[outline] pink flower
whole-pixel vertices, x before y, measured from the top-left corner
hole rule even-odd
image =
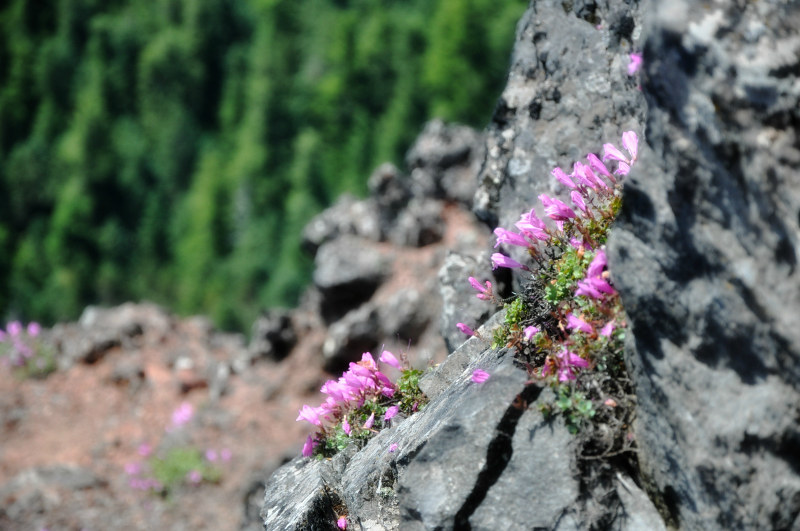
[[[586,276],[591,277],[600,276],[607,264],[607,256],[603,249],[599,249],[596,253],[587,269]]]
[[[322,424],[321,420],[319,419],[318,410],[308,405],[303,405],[299,415],[296,420],[297,421],[304,420],[314,425],[319,426]]]
[[[215,462],[218,458],[218,454],[216,450],[212,449],[207,449],[204,454],[207,461],[211,462]]]
[[[387,421],[391,419],[395,416],[396,416],[399,411],[399,406],[395,405],[388,408],[384,416],[384,420]]]
[[[332,380],[327,380],[320,390],[320,391],[325,394],[340,402],[346,401],[349,394],[349,388],[345,385],[343,385],[339,382]]]
[[[537,216],[533,208],[529,213],[523,214],[520,219],[515,225],[525,236],[536,239],[541,241],[545,241],[549,240],[545,223]]]
[[[352,431],[351,427],[347,419],[344,419],[342,423],[342,428],[345,433],[349,436],[351,435],[351,431]]]
[[[480,369],[477,369],[473,371],[471,378],[472,382],[480,384],[485,382],[490,378],[490,374]]]
[[[577,187],[577,186],[561,169],[557,167],[551,171],[552,175],[561,183],[567,187],[573,189]]]
[[[497,269],[499,267],[511,268],[512,269],[517,268],[526,270],[530,270],[528,267],[500,253],[495,253],[491,256],[491,260],[493,265],[493,269]]]
[[[142,471],[142,463],[138,462],[133,462],[131,463],[127,463],[124,467],[126,474],[133,476],[139,475]]]
[[[190,483],[195,484],[199,484],[202,480],[202,474],[197,470],[192,470],[187,473],[186,478]]]
[[[504,243],[524,247],[529,247],[529,242],[524,237],[516,233],[507,230],[499,227],[494,230],[494,234],[496,235],[497,239],[496,243],[494,247],[495,248]]]
[[[143,457],[148,457],[152,452],[152,448],[149,444],[145,443],[141,443],[143,444],[140,444],[137,450],[138,454]]]
[[[485,286],[481,284],[478,280],[470,276],[468,279],[473,288],[479,292],[476,297],[483,300],[490,300],[492,296],[492,285],[490,281],[485,281]]]
[[[232,453],[230,449],[228,448],[223,448],[220,453],[221,460],[224,462],[228,462],[230,461],[232,457]]]
[[[603,326],[599,333],[602,336],[606,337],[610,337],[616,327],[616,325],[615,320],[611,320],[607,324]]]
[[[556,221],[564,221],[576,217],[575,212],[559,199],[551,198],[545,194],[537,196],[544,206],[546,215]]]
[[[389,351],[385,350],[381,354],[379,359],[380,361],[397,369],[402,370],[402,365],[398,359],[396,358],[394,354]]]
[[[589,366],[588,362],[579,356],[565,349],[561,353],[557,355],[558,359],[558,371],[557,369],[558,380],[562,382],[576,379],[576,368],[585,368]]]
[[[314,446],[315,446],[314,442],[311,436],[308,436],[303,446],[302,453],[302,457],[309,457],[313,455]]]
[[[27,332],[30,337],[37,337],[41,330],[41,326],[36,322],[30,322],[27,327]]]
[[[194,411],[192,405],[187,402],[182,402],[178,408],[172,413],[172,426],[176,428],[182,426],[186,424],[190,421],[193,416]]]
[[[587,208],[585,203],[580,193],[576,191],[572,191],[570,195],[572,201],[579,209],[585,213],[587,212]]]
[[[624,162],[620,162],[618,166],[618,168],[614,173],[621,176],[625,176],[629,174],[630,170],[630,166],[626,163]]]
[[[371,413],[370,417],[366,421],[363,426],[364,429],[370,429],[374,425],[375,417],[374,413]]]
[[[629,160],[614,145],[609,143],[603,145],[604,151],[603,161],[610,160],[614,160],[628,164]]]
[[[610,294],[616,293],[613,287],[606,281],[600,277],[594,277],[577,282],[578,289],[574,292],[576,296],[586,296],[592,298],[598,299],[602,297],[603,293]]]
[[[393,453],[397,451],[398,447],[398,444],[396,443],[392,443],[394,444],[391,444],[388,450],[389,453]]]
[[[8,334],[13,337],[17,336],[21,333],[22,329],[22,324],[18,321],[15,321],[8,323],[7,328]]]
[[[627,72],[629,76],[633,76],[640,68],[642,64],[643,60],[642,55],[637,53],[630,53],[629,56],[629,63],[627,68]]]
[[[461,332],[469,336],[475,336],[476,332],[470,328],[470,327],[463,323],[457,323],[456,326]]]
[[[539,328],[535,326],[527,326],[523,331],[524,337],[526,341],[530,341],[536,334],[540,332]]]
[[[583,332],[587,334],[593,334],[594,330],[592,326],[579,317],[575,316],[573,313],[567,314],[567,322],[566,327],[571,330],[578,330]]]
[[[362,359],[360,364],[369,369],[377,370],[377,365],[370,352],[366,352],[362,354]]]
[[[623,146],[629,153],[631,155],[630,164],[632,164],[636,161],[638,153],[638,137],[634,131],[628,131],[623,133],[622,138],[622,142]]]
[[[347,525],[347,521],[346,517],[343,516],[338,518],[337,523],[337,527],[342,530],[346,529]]]
[[[587,158],[589,161],[589,166],[595,171],[609,178],[612,182],[616,183],[616,179],[613,176],[609,171],[603,162],[593,153],[588,153]]]

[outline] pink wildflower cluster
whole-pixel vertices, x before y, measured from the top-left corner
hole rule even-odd
[[[376,422],[384,425],[400,412],[400,406],[396,404],[389,405],[399,389],[379,368],[371,353],[366,352],[358,363],[350,363],[348,370],[337,380],[327,380],[319,390],[328,397],[319,407],[303,406],[296,421],[304,420],[320,428],[316,437],[309,436],[303,447],[302,454],[305,458],[313,455],[314,449],[326,436],[331,435],[336,426],[340,426],[348,437],[373,430]],[[384,350],[378,361],[402,371],[403,365],[392,352]],[[379,405],[383,411],[377,419],[374,410],[364,421],[357,412],[368,402]]]
[[[8,323],[5,331],[0,330],[0,343],[6,343],[8,357],[3,359],[4,364],[10,364],[15,367],[21,367],[32,361],[36,353],[34,344],[34,340],[40,334],[41,328],[37,322],[31,322],[25,327],[18,321],[13,321]]]
[[[611,143],[603,144],[604,154],[602,160],[591,152],[586,158],[588,165],[579,161],[574,163],[572,173],[567,174],[560,168],[555,168],[550,172],[558,182],[568,189],[573,208],[562,201],[544,194],[538,195],[546,216],[554,222],[556,230],[549,228],[545,222],[537,216],[535,209],[523,214],[515,225],[517,232],[498,227],[494,230],[497,240],[495,247],[505,244],[527,248],[531,256],[537,256],[538,243],[555,244],[564,241],[576,248],[595,249],[599,243],[595,241],[588,227],[601,221],[609,224],[615,214],[609,206],[619,187],[618,177],[626,176],[637,159],[638,153],[638,138],[635,132],[629,131],[622,134],[622,143],[627,155]],[[498,252],[492,255],[493,270],[502,267],[516,269],[530,270],[528,266]],[[611,172],[604,161],[616,161],[617,169]]]

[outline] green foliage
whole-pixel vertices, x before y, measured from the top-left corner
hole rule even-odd
[[[410,414],[421,408],[427,402],[427,398],[421,390],[419,386],[419,379],[423,374],[423,370],[411,369],[404,369],[401,375],[397,382],[398,393],[400,398],[399,403],[401,411],[407,414]]]
[[[202,481],[217,483],[221,477],[221,471],[204,460],[199,449],[191,447],[180,447],[169,449],[163,457],[152,457],[149,462],[152,477],[158,481],[162,487],[161,493],[167,495],[178,486],[186,482],[189,474],[195,471],[199,474]]]
[[[557,399],[555,404],[564,418],[570,433],[576,434],[579,430],[583,422],[592,418],[596,412],[592,400],[586,398],[585,394],[576,390],[573,386],[567,385],[560,385],[557,390]]]
[[[504,305],[506,312],[503,325],[496,327],[493,332],[492,348],[500,348],[506,346],[510,337],[515,333],[519,333],[521,329],[521,324],[529,315],[529,309],[522,297],[517,296],[509,303]]]
[[[576,282],[582,279],[588,266],[591,261],[592,255],[578,250],[571,246],[566,246],[561,258],[553,263],[551,267],[543,273],[542,278],[547,283],[545,289],[545,298],[549,303],[556,305],[561,301],[572,297]]]
[[[364,194],[369,171],[385,160],[399,162],[425,120],[438,116],[483,127],[504,82],[516,21],[527,4],[526,0],[410,0],[406,2],[314,0],[227,0],[115,1],[78,0],[40,5],[23,0],[11,0],[0,7],[0,310],[45,322],[76,318],[87,303],[113,304],[130,299],[151,299],[186,313],[209,313],[224,327],[246,329],[263,308],[294,303],[310,275],[310,260],[299,251],[299,233],[307,221],[344,191]]]

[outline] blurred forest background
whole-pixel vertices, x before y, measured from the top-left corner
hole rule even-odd
[[[517,21],[527,5],[527,0],[137,0],[0,0],[0,315],[50,323],[76,319],[86,305],[148,299],[183,314],[204,313],[225,329],[247,330],[259,311],[269,307],[294,304],[310,275],[311,263],[299,248],[299,235],[306,222],[344,191],[362,195],[371,170],[384,160],[398,163],[425,121],[435,116],[483,128],[504,84]]]

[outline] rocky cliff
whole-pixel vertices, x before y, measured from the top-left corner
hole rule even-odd
[[[546,421],[538,407],[551,391],[528,381],[508,349],[494,349],[477,336],[462,344],[446,327],[447,343],[456,350],[422,381],[431,402],[426,408],[374,437],[361,451],[353,447],[329,460],[295,459],[273,474],[261,512],[266,529],[334,529],[340,516],[354,529],[729,529],[800,529],[799,335],[792,323],[800,300],[795,258],[800,243],[798,182],[800,94],[800,5],[796,2],[648,3],[629,1],[586,2],[534,1],[519,24],[509,79],[486,134],[485,156],[480,171],[459,176],[478,185],[472,204],[475,215],[490,226],[511,224],[543,192],[563,194],[548,174],[550,167],[563,166],[632,129],[641,136],[640,158],[623,191],[623,210],[608,242],[611,276],[623,299],[630,324],[625,355],[637,402],[633,431],[636,453],[593,460],[559,420]],[[445,322],[483,320],[481,313],[456,286],[485,261],[489,247],[462,248],[448,256],[439,276]],[[628,76],[629,53],[644,51],[642,75]],[[468,377],[476,366],[493,373],[489,382],[476,386]],[[505,280],[508,287],[524,287],[524,275]],[[416,202],[437,188],[428,186]],[[496,314],[483,330],[503,317]]]

